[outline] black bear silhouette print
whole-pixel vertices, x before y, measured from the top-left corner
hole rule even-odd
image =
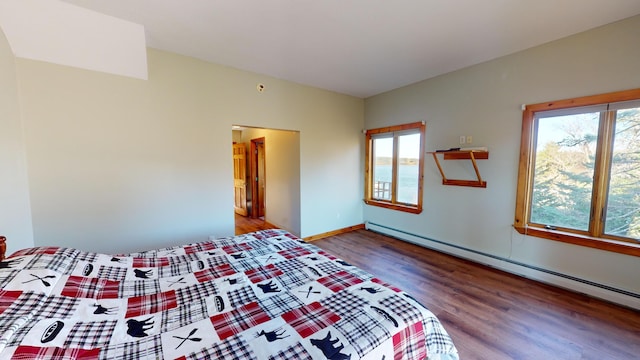
[[[327,332],[329,333],[322,339],[311,339],[310,341],[312,345],[320,349],[324,355],[328,360],[350,360],[351,356],[350,354],[348,355],[341,353],[344,347],[343,343],[336,347],[335,345],[340,339],[331,340],[331,332]]]
[[[152,274],[153,270],[149,270],[143,271],[138,269],[134,269],[134,273],[136,277],[145,279],[149,279]]]
[[[128,326],[127,334],[133,337],[137,337],[138,338],[148,336],[147,331],[153,328],[153,324],[152,317],[140,321],[133,319],[127,320],[127,328]]]

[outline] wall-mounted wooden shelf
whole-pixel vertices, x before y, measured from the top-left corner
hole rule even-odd
[[[450,185],[486,188],[487,184],[486,181],[483,181],[477,166],[476,160],[488,159],[489,155],[488,151],[477,151],[453,151],[433,152],[429,152],[433,157],[436,164],[441,174],[443,180],[442,181],[443,185]],[[473,166],[478,180],[468,180],[448,179],[445,175],[439,160],[437,154],[443,154],[443,160],[471,160]]]

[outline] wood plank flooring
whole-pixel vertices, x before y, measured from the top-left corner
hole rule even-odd
[[[237,235],[260,230],[269,229],[275,228],[275,226],[269,223],[262,219],[254,219],[250,217],[246,217],[236,214],[235,215],[235,234]]]
[[[499,360],[504,359],[640,359],[640,312],[576,293],[540,283],[365,230],[360,230],[315,241],[313,244],[407,291],[436,314],[453,339],[462,360],[477,359]],[[254,223],[247,226],[259,231],[260,223]]]

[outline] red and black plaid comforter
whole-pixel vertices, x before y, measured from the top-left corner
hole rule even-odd
[[[89,253],[67,248],[44,247],[21,250],[0,263],[0,359],[333,359],[458,359],[457,352],[450,338],[435,316],[406,293],[282,230],[267,230],[239,236],[121,256]]]

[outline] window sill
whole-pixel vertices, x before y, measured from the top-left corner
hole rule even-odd
[[[404,205],[400,204],[394,204],[387,202],[375,200],[363,200],[368,205],[381,207],[394,210],[406,212],[416,214],[422,213],[422,208],[417,206]]]
[[[640,244],[634,244],[629,242],[590,237],[556,230],[545,229],[530,227],[514,226],[514,228],[518,233],[572,244],[582,246],[608,251],[634,256],[640,257]]]

